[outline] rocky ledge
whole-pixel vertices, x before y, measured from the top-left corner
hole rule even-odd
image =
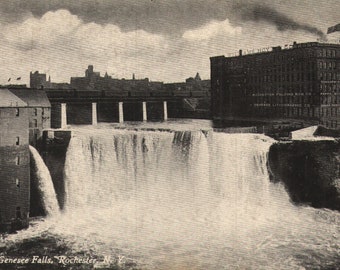
[[[269,152],[268,163],[268,167],[271,177],[271,181],[284,183],[292,201],[298,204],[307,204],[313,207],[320,208],[327,208],[340,211],[340,142],[336,140],[332,141],[300,141],[278,142],[272,145]]]

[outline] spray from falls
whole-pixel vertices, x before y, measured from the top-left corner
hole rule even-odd
[[[50,173],[43,160],[37,150],[33,146],[29,146],[30,151],[33,158],[33,162],[37,178],[37,184],[40,194],[42,197],[43,206],[46,214],[49,216],[53,216],[59,213],[59,207],[54,188]]]

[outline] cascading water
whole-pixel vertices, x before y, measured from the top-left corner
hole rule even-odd
[[[76,238],[74,249],[83,248],[79,237],[88,241],[88,245],[100,254],[111,254],[113,247],[128,256],[137,257],[140,263],[145,263],[147,269],[300,269],[305,266],[322,264],[329,259],[332,265],[338,258],[339,244],[333,239],[338,237],[339,216],[335,213],[333,219],[334,223],[329,226],[324,222],[317,221],[320,211],[327,217],[328,211],[293,206],[290,202],[287,194],[281,185],[270,183],[266,167],[267,153],[272,141],[266,136],[250,134],[227,134],[197,131],[157,132],[118,130],[97,130],[93,133],[76,132],[69,145],[65,166],[66,200],[64,222],[72,221],[63,232]]]
[[[59,213],[59,207],[54,188],[50,173],[43,160],[37,150],[33,146],[29,146],[30,151],[33,158],[33,163],[35,168],[37,179],[37,183],[40,194],[42,197],[43,206],[45,211],[48,216],[53,216]]]
[[[75,128],[69,145],[65,162],[65,207],[62,213],[12,237],[20,241],[25,238],[38,239],[43,235],[66,244],[71,254],[102,258],[106,256],[123,256],[137,262],[137,269],[262,269],[336,269],[340,261],[339,229],[340,215],[335,211],[292,205],[282,185],[270,182],[266,165],[268,150],[273,141],[266,136],[253,134],[230,134],[195,131],[169,131],[120,130],[98,126]],[[84,269],[92,269],[92,265],[84,265]],[[102,264],[96,264],[94,268],[100,268]]]

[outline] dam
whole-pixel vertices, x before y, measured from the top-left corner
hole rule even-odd
[[[53,148],[59,142],[60,150],[54,155],[64,156],[64,160],[58,164],[58,170],[63,182],[59,187],[54,183],[59,203],[63,204],[61,213],[53,213],[24,231],[7,237],[8,250],[14,245],[23,249],[36,246],[42,241],[52,241],[55,246],[46,252],[55,254],[56,250],[62,250],[59,256],[65,253],[82,258],[92,258],[98,260],[85,269],[104,269],[118,267],[118,258],[125,258],[119,266],[125,269],[314,269],[325,267],[333,270],[339,263],[339,234],[340,216],[337,211],[294,205],[282,183],[271,182],[267,165],[269,149],[275,140],[261,134],[229,134],[213,131],[208,121],[170,122],[166,124],[133,124],[122,126],[103,125],[91,126],[70,126],[72,132],[60,134],[56,131],[50,138]],[[53,178],[54,174],[50,167],[53,159],[47,151],[42,154]],[[2,255],[9,255],[3,250]],[[60,263],[55,259],[54,264]],[[104,260],[109,257],[113,260]]]

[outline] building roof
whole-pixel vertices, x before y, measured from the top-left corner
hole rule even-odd
[[[51,107],[51,105],[44,90],[40,90],[27,88],[20,88],[16,89],[10,89],[11,92],[27,103],[28,107]]]
[[[239,51],[238,53],[232,53],[227,56],[227,57],[223,55],[210,57],[211,62],[212,61],[219,61],[233,58],[236,59],[240,59],[246,57],[257,57],[266,55],[274,53],[288,53],[293,51],[297,49],[303,49],[303,50],[311,48],[317,49],[318,48],[340,48],[340,43],[315,42],[311,42],[299,43],[293,42],[293,44],[288,44],[283,47],[279,46],[271,47],[264,48],[256,50],[255,49],[251,50],[244,51],[240,50]]]
[[[21,99],[17,96],[7,89],[0,89],[0,107],[27,107],[27,103],[26,103]]]

